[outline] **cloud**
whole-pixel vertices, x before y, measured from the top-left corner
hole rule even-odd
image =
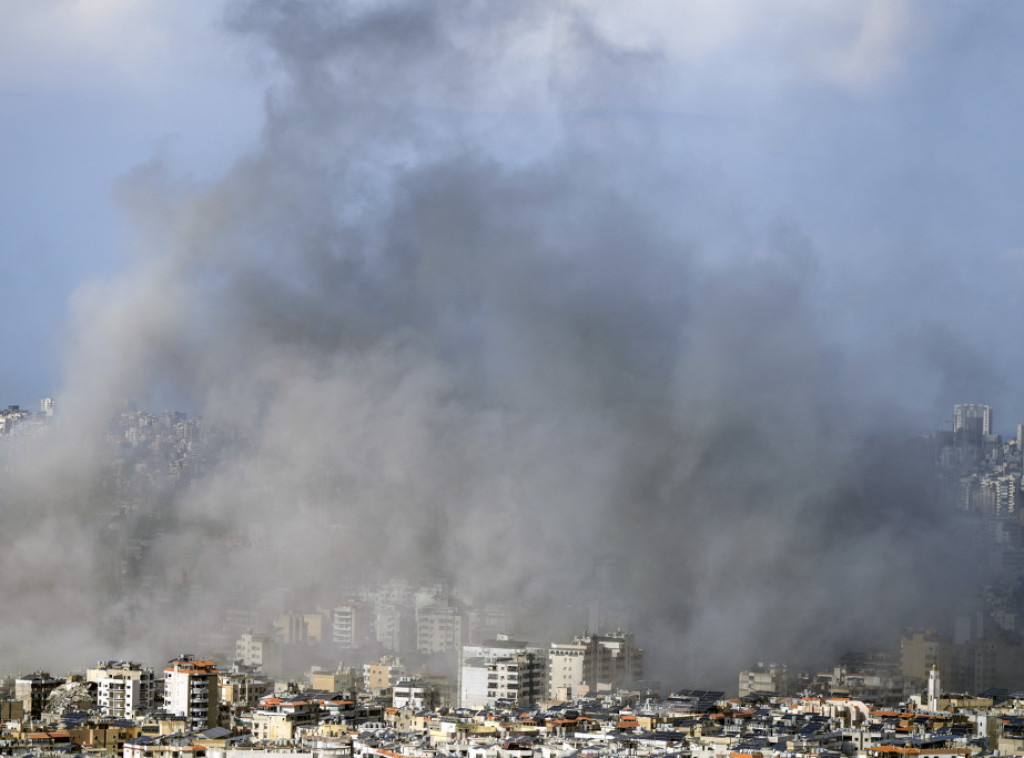
[[[183,96],[182,89],[198,95],[208,87],[209,71],[216,70],[216,80],[232,79],[235,86],[244,88],[248,72],[241,60],[231,54],[231,40],[219,35],[220,7],[207,3],[141,4],[116,0],[98,0],[86,3],[71,0],[12,1],[0,11],[0,91],[27,92],[37,96],[72,95],[92,97],[93,102],[122,98],[127,94],[144,103],[157,92],[164,98]],[[158,103],[148,102],[150,108],[163,107]]]

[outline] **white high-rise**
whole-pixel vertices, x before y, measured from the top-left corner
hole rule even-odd
[[[967,441],[983,441],[984,437],[993,434],[993,406],[969,403],[971,404],[954,404],[953,431],[957,438]]]
[[[510,700],[519,704],[536,703],[545,697],[547,686],[547,658],[545,649],[509,639],[506,635],[478,645],[465,645],[460,648],[459,677],[459,702],[462,707],[494,707],[499,700]]]
[[[171,661],[165,669],[165,709],[170,713],[186,717],[191,727],[203,729],[217,724],[218,700],[218,673],[213,660],[198,660],[187,654]]]
[[[131,719],[154,708],[156,686],[153,669],[139,664],[126,661],[100,662],[95,668],[87,670],[87,681],[97,683],[97,703],[105,715],[110,717]]]

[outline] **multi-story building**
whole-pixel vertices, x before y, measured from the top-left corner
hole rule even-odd
[[[242,634],[236,642],[235,651],[235,661],[244,666],[257,667],[270,676],[280,676],[282,672],[282,655],[281,646],[277,640],[268,635],[255,634],[250,630]]]
[[[322,645],[330,639],[331,631],[330,623],[331,619],[331,613],[324,608],[315,612],[303,614],[307,644],[311,644]]]
[[[636,646],[633,634],[618,632],[611,635],[593,635],[589,643],[593,652],[594,661],[592,665],[588,663],[588,677],[592,678],[595,689],[603,689],[614,690],[628,683],[638,682],[644,679],[644,651]]]
[[[378,602],[375,611],[374,621],[375,639],[382,649],[387,651],[400,652],[414,647],[416,640],[416,617],[415,608],[410,604],[403,605],[395,603]]]
[[[954,404],[953,431],[956,441],[961,444],[981,444],[986,437],[993,434],[993,407],[988,405],[969,403],[971,404]]]
[[[205,728],[217,725],[218,703],[218,673],[213,660],[198,660],[189,655],[184,655],[170,661],[165,669],[165,689],[164,700],[165,708],[169,713],[185,717],[188,721],[191,728]]]
[[[543,699],[546,693],[547,673],[545,657],[537,653],[523,652],[509,658],[502,658],[487,664],[487,705],[492,706],[501,703],[523,705],[536,703]]]
[[[548,668],[549,672],[548,689],[548,699],[563,701],[585,696],[589,691],[585,676],[585,659],[588,646],[584,644],[566,643],[552,643],[548,655]]]
[[[251,708],[256,705],[261,698],[271,693],[273,689],[272,682],[267,677],[250,667],[236,665],[227,671],[219,672],[218,677],[218,697],[220,704],[232,712],[237,713]]]
[[[743,698],[755,694],[786,695],[788,687],[787,666],[778,664],[766,664],[759,663],[754,669],[739,672],[738,691],[738,697]]]
[[[115,718],[126,718],[131,719],[154,708],[156,691],[155,676],[152,668],[128,661],[110,661],[99,663],[96,667],[87,670],[86,680],[97,685],[97,704],[105,715]]]
[[[930,629],[908,630],[902,635],[900,643],[900,652],[901,674],[909,691],[919,690],[923,689],[930,672],[935,667],[943,678],[950,678],[952,666],[952,645],[950,639]]]
[[[319,710],[318,702],[312,699],[300,698],[289,700],[271,696],[262,698],[257,709],[252,712],[251,725],[253,739],[271,741],[295,739],[297,728],[316,724]]]
[[[519,705],[537,702],[547,695],[547,662],[545,649],[502,636],[497,639],[477,645],[464,645],[460,650],[459,677],[459,704],[463,707],[494,707],[499,700]]]
[[[393,687],[402,678],[407,674],[400,658],[389,656],[383,656],[375,664],[363,664],[363,686],[368,692],[377,693]]]
[[[403,677],[394,685],[392,697],[392,705],[396,708],[411,707],[417,709],[433,709],[438,705],[435,688],[420,678],[409,678]]]
[[[288,613],[278,616],[273,623],[274,633],[277,640],[284,645],[302,645],[308,641],[308,630],[305,615],[296,613]]]
[[[515,615],[511,609],[502,605],[487,604],[483,606],[471,609],[467,614],[467,620],[468,630],[467,639],[470,644],[481,643],[489,639],[494,639],[502,635],[507,635],[513,632],[515,627]]]
[[[15,698],[23,703],[25,713],[31,718],[36,719],[40,718],[48,697],[51,692],[65,683],[65,680],[52,677],[48,672],[38,671],[15,680]]]
[[[644,677],[644,657],[642,649],[637,648],[632,634],[620,632],[612,635],[582,635],[575,637],[571,643],[553,643],[548,653],[549,659],[548,697],[555,699],[568,699],[586,694],[617,689],[627,683],[641,681]]]
[[[375,639],[374,614],[372,607],[367,602],[356,600],[350,601],[333,609],[332,618],[332,639],[335,647],[345,650],[363,648],[367,646]]]
[[[17,721],[23,721],[25,714],[25,709],[22,701],[15,699],[0,699],[0,722]]]
[[[313,670],[310,674],[310,687],[315,690],[321,690],[333,693],[358,687],[362,681],[362,675],[357,673],[357,669],[339,667],[336,671]]]
[[[464,642],[464,631],[466,627],[462,610],[453,604],[437,603],[418,608],[416,612],[416,649],[420,654],[434,654],[457,650]]]

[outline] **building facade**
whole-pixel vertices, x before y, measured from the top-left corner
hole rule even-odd
[[[547,657],[545,649],[502,636],[497,639],[477,645],[464,645],[460,650],[459,675],[459,704],[463,707],[493,707],[499,703],[520,705],[538,702],[547,696]]]
[[[626,684],[644,680],[644,651],[636,646],[634,636],[629,633],[618,632],[610,635],[579,635],[569,643],[552,643],[549,653],[547,696],[553,699],[567,699],[597,692],[614,690]]]
[[[88,669],[86,677],[88,682],[95,682],[97,689],[97,704],[106,716],[131,719],[154,708],[155,704],[156,684],[154,672],[152,668],[128,661],[100,662],[95,668]]]
[[[164,702],[165,710],[172,714],[185,717],[191,728],[206,728],[217,725],[218,705],[218,672],[212,660],[199,660],[189,655],[184,655],[170,661],[165,669],[165,685]]]

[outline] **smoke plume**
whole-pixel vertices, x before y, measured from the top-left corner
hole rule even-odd
[[[41,666],[57,656],[149,654],[176,630],[212,624],[223,607],[327,604],[362,579],[395,575],[449,580],[475,597],[545,607],[585,607],[597,598],[620,611],[649,651],[649,675],[670,685],[726,683],[758,657],[814,662],[847,647],[891,641],[892,629],[941,617],[956,596],[935,556],[948,554],[957,536],[917,464],[887,435],[902,433],[890,394],[872,392],[860,349],[845,345],[822,291],[833,291],[827,254],[796,219],[764,219],[703,154],[701,141],[678,124],[677,101],[703,92],[697,65],[681,79],[660,47],[573,3],[300,3],[254,0],[228,5],[225,32],[244,37],[269,79],[260,144],[215,182],[193,181],[158,158],[125,176],[115,193],[133,229],[133,259],[121,277],[81,288],[75,297],[58,430],[18,460],[5,490],[3,573],[8,657]],[[191,485],[153,495],[128,519],[118,518],[104,485],[103,435],[124,401],[189,410],[232,438]],[[859,91],[900,68],[888,47],[904,27],[886,16],[834,59],[808,50],[826,83]],[[115,581],[114,551],[127,532],[146,541],[143,576]],[[182,595],[165,599],[145,577],[175,578]]]

